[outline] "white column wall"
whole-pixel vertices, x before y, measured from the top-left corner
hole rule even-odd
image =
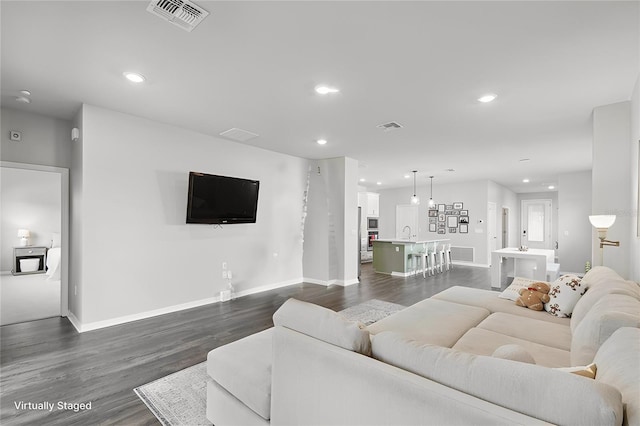
[[[604,265],[610,267],[624,277],[629,277],[629,258],[632,211],[635,206],[631,206],[631,163],[628,158],[631,154],[630,139],[630,123],[631,103],[626,101],[595,108],[593,114],[593,157],[592,180],[592,214],[613,214],[617,216],[615,224],[608,230],[607,239],[611,240],[620,241],[620,247],[604,247]],[[599,245],[596,231],[592,227],[592,256],[595,261],[594,264],[599,263]]]
[[[585,263],[591,260],[591,244],[592,228],[588,218],[591,211],[591,184],[592,178],[590,171],[578,173],[561,174],[558,178],[558,241],[559,245],[558,252],[561,273],[584,273]]]

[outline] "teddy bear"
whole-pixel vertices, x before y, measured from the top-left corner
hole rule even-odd
[[[516,305],[526,307],[533,310],[540,311],[544,309],[544,303],[548,303],[550,301],[550,297],[548,294],[550,290],[550,286],[548,284],[541,282],[537,282],[528,286],[528,288],[523,288],[518,291],[520,295],[515,302]]]

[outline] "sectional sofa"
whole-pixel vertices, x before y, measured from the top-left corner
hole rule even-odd
[[[562,318],[517,306],[513,301],[499,298],[497,292],[461,287],[450,288],[367,327],[346,320],[336,313],[323,307],[291,299],[275,313],[273,328],[211,351],[207,363],[208,376],[207,418],[218,426],[235,424],[320,425],[476,425],[519,424],[640,425],[640,288],[637,282],[626,281],[609,268],[596,267],[581,280],[586,292],[578,301],[570,318]],[[596,365],[595,379],[567,372],[566,366],[581,371]]]

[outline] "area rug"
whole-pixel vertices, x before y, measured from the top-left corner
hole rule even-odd
[[[359,321],[367,325],[372,324],[388,316],[405,308],[405,306],[375,299],[370,300],[365,302],[343,310],[338,313],[348,319],[354,321]]]
[[[206,418],[206,361],[133,389],[136,394],[163,425],[168,426],[208,426],[213,425]],[[340,311],[341,315],[350,320],[359,321],[367,325],[371,324],[404,308],[404,306],[388,302],[373,299],[361,304]]]
[[[213,425],[206,418],[206,362],[202,362],[134,389],[134,391],[161,423],[166,426],[190,426]]]

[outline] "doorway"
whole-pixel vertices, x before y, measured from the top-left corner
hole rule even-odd
[[[537,249],[552,249],[552,201],[549,199],[534,199],[530,200],[521,200],[521,245]]]
[[[18,163],[0,162],[1,214],[0,228],[4,237],[0,246],[1,313],[0,318],[1,325],[30,321],[56,316],[68,316],[68,196],[68,169]],[[45,264],[39,267],[37,271],[22,270],[16,263],[15,254],[25,255],[30,250],[40,253],[46,253],[47,257],[42,259]],[[24,242],[17,238],[18,229],[29,231],[29,240]],[[25,248],[21,244],[28,244]]]

